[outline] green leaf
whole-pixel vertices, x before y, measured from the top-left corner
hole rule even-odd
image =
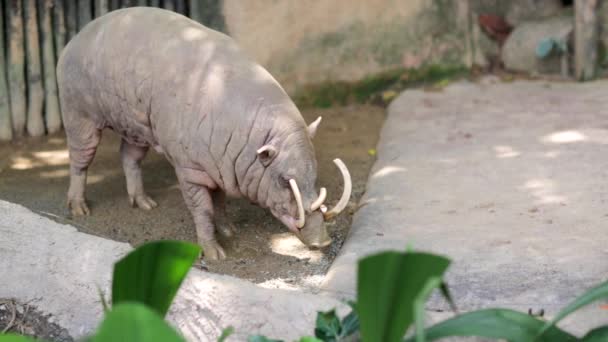
[[[428,281],[423,289],[414,300],[414,309],[416,337],[416,342],[425,342],[424,331],[424,326],[425,304],[428,297],[434,289],[436,289],[442,283],[442,279],[439,277],[434,277],[429,281]]]
[[[324,312],[318,312],[317,314],[315,332],[315,336],[320,339],[326,342],[335,342],[341,334],[342,328],[339,318],[336,314],[335,310]]]
[[[25,336],[13,334],[1,334],[0,332],[0,342],[33,342],[38,341],[31,338]]]
[[[486,309],[463,314],[439,323],[431,327],[426,329],[426,341],[431,341],[446,337],[455,336],[473,336],[497,339],[504,339],[510,341],[542,341],[547,342],[558,341],[562,342],[573,341],[577,341],[575,337],[555,327],[551,327],[541,339],[534,340],[538,333],[545,323],[527,314],[511,310],[505,309]],[[415,337],[411,337],[405,341],[411,342],[414,341]]]
[[[442,282],[439,287],[441,293],[444,298],[448,303],[450,307],[453,312],[458,313],[458,310],[452,297],[447,284],[448,283]]]
[[[315,337],[305,336],[307,337],[304,337],[300,338],[299,342],[324,342],[324,340],[319,339]]]
[[[595,301],[603,299],[608,298],[608,281],[607,281],[589,290],[582,295],[573,302],[560,311],[550,322],[547,322],[539,334],[542,334],[548,329],[558,323],[559,321],[575,311]]]
[[[200,254],[202,248],[193,244],[175,241],[156,241],[140,246],[115,264],[112,287],[112,301],[114,306],[123,302],[137,302],[145,304],[164,317],[175,295],[191,266]]]
[[[581,340],[583,342],[603,342],[608,341],[608,326],[604,326],[592,330],[585,335]]]
[[[130,342],[185,342],[185,340],[154,311],[144,305],[137,303],[123,303],[113,307],[111,311],[107,313],[96,334],[91,340],[93,342],[117,342],[121,341]]]
[[[342,330],[341,337],[347,337],[353,334],[359,330],[360,324],[358,316],[356,310],[354,301],[349,303],[352,308],[351,312],[346,316],[343,319],[341,323],[342,325]]]
[[[234,327],[230,326],[223,330],[219,338],[218,337],[218,342],[224,342],[228,337],[234,333]]]
[[[428,282],[442,276],[449,264],[449,259],[436,255],[421,253],[385,252],[367,257],[359,261],[357,292],[357,311],[360,321],[361,338],[365,341],[379,341],[388,342],[401,340],[414,318],[414,301],[426,287]]]
[[[260,335],[253,335],[255,336],[250,336],[247,341],[250,342],[284,342],[281,340],[270,339],[264,336]]]

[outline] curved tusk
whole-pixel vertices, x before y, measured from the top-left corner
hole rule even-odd
[[[326,198],[327,194],[326,188],[320,188],[320,192],[319,196],[311,205],[311,211],[314,211],[318,209],[324,202]]]
[[[347,168],[343,162],[339,159],[334,159],[334,162],[339,169],[342,174],[344,182],[344,188],[343,193],[338,203],[330,210],[324,213],[324,218],[327,220],[337,215],[344,210],[350,198],[352,190],[352,182],[350,174]]]
[[[305,222],[305,217],[301,194],[295,179],[291,179],[290,178],[289,183],[294,194],[298,209],[298,217],[296,222],[296,226],[297,228],[301,228],[304,226]]]

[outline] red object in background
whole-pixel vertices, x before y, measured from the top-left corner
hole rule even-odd
[[[509,35],[513,29],[513,27],[501,17],[496,15],[490,14],[480,14],[478,18],[478,23],[482,28],[489,36],[495,40],[502,46]]]

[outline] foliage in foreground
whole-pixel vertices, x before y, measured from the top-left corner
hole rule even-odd
[[[587,342],[608,341],[608,325],[596,328],[582,338],[578,338],[557,327],[557,323],[579,309],[596,301],[608,298],[608,281],[588,291],[565,308],[547,323],[528,314],[506,309],[485,309],[459,315],[424,329],[424,304],[434,290],[439,289],[448,302],[453,305],[447,286],[442,280],[450,262],[446,257],[426,253],[389,251],[367,257],[359,261],[357,292],[357,301],[349,303],[353,310],[341,320],[334,310],[318,313],[313,337],[302,337],[299,342],[376,341],[402,341],[408,330],[413,326],[413,333],[404,341],[413,342],[430,341],[453,336],[474,336],[511,341],[583,341]],[[184,341],[183,337],[163,319],[177,291],[191,266],[201,252],[198,246],[182,242],[160,241],[146,244],[136,249],[115,264],[112,287],[112,308],[106,310],[105,317],[98,330],[86,340],[96,342],[121,341],[156,341],[171,342]],[[25,342],[34,340],[23,336],[11,335],[0,335],[0,342]],[[249,337],[249,342],[281,342],[259,335]],[[230,327],[223,332],[218,341],[223,341],[235,331]]]

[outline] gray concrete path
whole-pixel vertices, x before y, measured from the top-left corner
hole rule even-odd
[[[466,310],[494,306],[510,307],[521,310],[544,310],[550,316],[586,289],[608,279],[608,81],[580,84],[529,82],[500,83],[486,79],[484,85],[465,82],[451,85],[440,92],[406,91],[391,104],[377,151],[378,159],[369,179],[368,188],[357,213],[348,239],[326,278],[323,288],[328,294],[339,297],[354,297],[356,260],[369,253],[389,248],[403,250],[410,243],[415,249],[447,255],[453,260],[447,279],[459,308]],[[595,303],[582,318],[573,323],[580,332],[585,326],[608,322],[608,312]],[[448,309],[444,302],[435,297],[429,304],[429,310]]]

